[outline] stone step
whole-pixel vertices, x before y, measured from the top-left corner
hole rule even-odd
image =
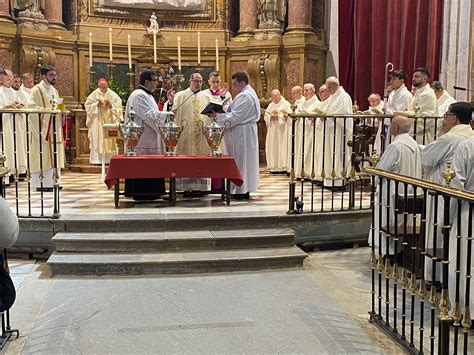
[[[294,246],[289,247],[222,250],[180,252],[130,253],[76,253],[54,252],[47,262],[55,275],[147,275],[196,273],[211,272],[222,272],[302,267],[307,254]]]
[[[261,247],[265,248],[289,246],[294,245],[294,231],[288,227],[279,229],[220,230],[216,231],[201,230],[197,231],[177,231],[126,233],[76,233],[60,232],[51,239],[57,251],[62,252],[156,252],[198,250],[212,250]]]

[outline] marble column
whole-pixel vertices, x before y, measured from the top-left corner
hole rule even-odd
[[[240,24],[238,33],[240,37],[253,37],[254,31],[257,27],[258,22],[257,17],[257,0],[240,0]]]
[[[48,21],[50,27],[57,27],[64,28],[64,24],[62,20],[62,1],[50,0],[46,0],[45,3],[44,15],[46,20]]]
[[[289,0],[288,5],[288,24],[287,31],[297,31],[308,32],[313,30],[312,25],[312,16],[311,18],[312,10],[312,0]]]
[[[0,0],[0,20],[4,19],[8,19],[11,20],[10,14],[9,12],[10,6],[9,2],[11,1],[9,0]]]

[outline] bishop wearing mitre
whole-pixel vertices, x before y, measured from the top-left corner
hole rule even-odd
[[[210,154],[210,149],[200,128],[200,120],[206,127],[210,122],[210,117],[200,114],[211,100],[210,96],[201,91],[203,79],[200,73],[193,73],[190,77],[188,88],[177,93],[174,98],[172,110],[176,116],[175,120],[177,124],[186,126],[179,139],[176,150],[178,154],[191,155],[206,155]],[[210,190],[210,179],[182,178],[176,180],[176,189],[182,191],[206,191]]]
[[[119,120],[122,113],[122,101],[119,95],[109,88],[106,78],[100,78],[98,81],[98,88],[88,96],[84,105],[87,113],[87,117],[86,124],[88,128],[88,136],[90,143],[90,163],[93,164],[109,163],[112,155],[116,152],[116,148],[114,140],[108,139],[104,139],[104,124],[114,123],[117,120]]]
[[[287,157],[288,141],[286,135],[286,121],[291,110],[290,103],[283,97],[278,89],[274,89],[271,93],[272,102],[270,103],[265,111],[264,119],[266,123],[267,128],[266,143],[265,147],[267,168],[270,172],[282,172],[287,170]]]

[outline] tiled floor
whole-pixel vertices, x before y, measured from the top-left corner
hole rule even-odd
[[[119,209],[114,207],[114,195],[113,190],[108,190],[101,178],[100,174],[87,174],[64,171],[60,180],[64,190],[60,191],[60,212],[62,216],[74,214],[98,214],[109,215],[155,213],[169,214],[182,213],[237,212],[264,212],[278,214],[284,214],[288,209],[288,186],[289,178],[284,175],[271,174],[265,170],[261,170],[259,190],[252,194],[250,201],[240,201],[232,200],[229,207],[220,199],[220,195],[209,195],[202,198],[184,198],[179,196],[176,206],[170,206],[168,202],[163,200],[158,200],[151,202],[135,202],[130,199],[121,197]],[[323,190],[315,185],[313,207],[315,211],[319,211],[322,207],[325,211],[347,209],[349,192],[332,192],[326,189]],[[18,191],[19,203],[19,215],[28,217],[28,191],[26,182],[20,182]],[[355,194],[355,204],[358,209],[361,205],[364,209],[369,207],[370,189],[366,187],[362,189],[358,183]],[[38,216],[41,212],[41,202],[40,193],[33,191],[31,195],[31,215]],[[304,211],[309,211],[311,206],[311,185],[308,181],[303,188]],[[53,206],[52,193],[44,193],[43,210],[46,216],[52,215]],[[12,185],[6,189],[7,199],[11,207],[15,210],[16,192],[15,186]],[[297,196],[301,196],[301,183],[297,182],[296,191]],[[321,204],[321,198],[325,200]]]

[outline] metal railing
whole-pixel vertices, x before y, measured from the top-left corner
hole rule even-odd
[[[12,193],[15,199],[15,210],[18,217],[60,218],[60,195],[59,176],[60,172],[59,155],[63,142],[61,138],[63,132],[58,132],[58,123],[62,122],[62,111],[55,109],[0,109],[0,155],[5,158],[0,160],[0,166],[9,169],[10,173],[3,178],[3,191],[7,200]],[[44,172],[52,168],[52,195],[48,194],[44,185],[45,179]],[[35,190],[32,185],[32,173],[37,173],[39,184]]]
[[[370,176],[361,169],[369,164],[369,157],[375,151],[380,154],[384,152],[385,148],[391,141],[391,137],[389,129],[391,121],[395,115],[375,115],[359,114],[341,115],[311,114],[294,114],[290,114],[291,122],[290,159],[289,157],[290,172],[288,203],[288,213],[314,212],[325,212],[366,209],[370,208],[368,197],[370,193]],[[439,134],[443,117],[425,116],[413,116],[414,122],[411,135],[420,144],[427,144],[436,139]],[[309,207],[303,207],[306,203]]]
[[[374,168],[365,168],[366,172],[371,175],[372,183],[371,196],[372,224],[370,232],[371,246],[371,256],[370,260],[372,279],[370,321],[376,323],[408,350],[413,353],[424,353],[427,349],[431,353],[445,354],[462,352],[468,354],[470,328],[471,324],[470,305],[470,290],[474,193],[455,189],[421,180],[384,171]],[[462,330],[462,342],[459,341],[459,335]]]

